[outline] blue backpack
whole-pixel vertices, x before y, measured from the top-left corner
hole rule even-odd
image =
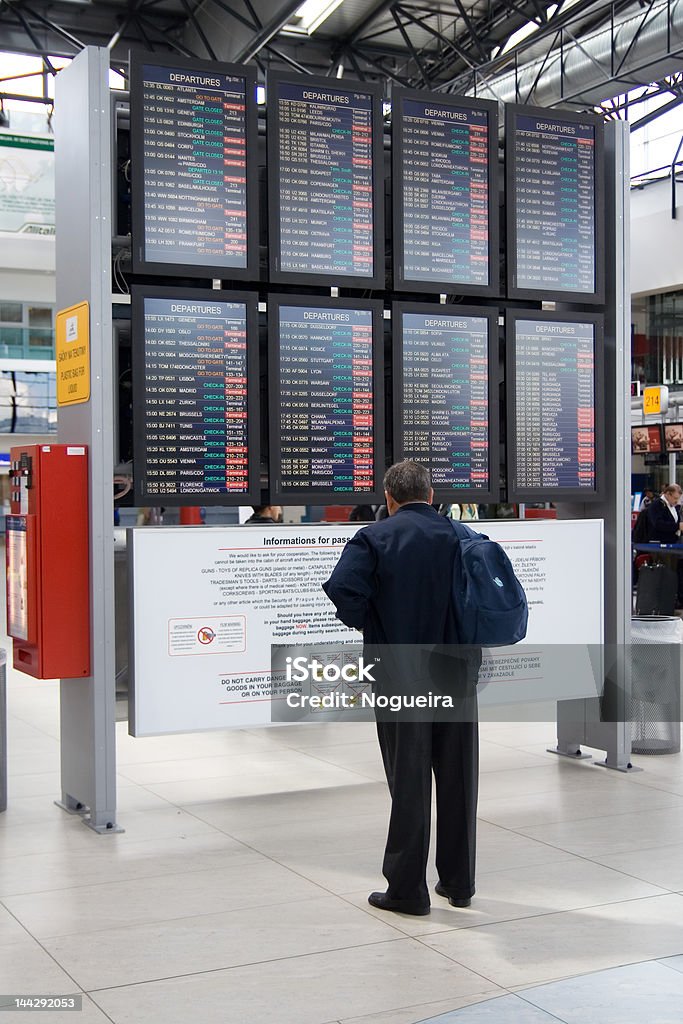
[[[503,548],[483,534],[477,533],[461,522],[449,520],[460,542],[454,569],[453,600],[461,644],[489,647],[515,644],[526,636],[528,617],[528,607],[525,593]]]

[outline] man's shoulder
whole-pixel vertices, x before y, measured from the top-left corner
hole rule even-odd
[[[377,540],[411,532],[423,534],[425,529],[441,530],[446,525],[451,526],[446,517],[405,508],[385,519],[372,524],[363,530],[369,540]]]

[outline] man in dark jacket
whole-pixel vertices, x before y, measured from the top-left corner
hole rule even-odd
[[[415,645],[409,649],[458,644],[458,631],[451,599],[455,558],[459,543],[449,521],[432,508],[433,493],[427,471],[417,463],[406,461],[389,468],[384,483],[389,518],[357,533],[348,543],[324,590],[337,608],[337,617],[348,626],[363,631],[365,645],[391,651],[391,645]],[[417,915],[429,914],[430,902],[426,879],[431,817],[431,771],[436,779],[437,819],[436,866],[440,877],[435,891],[458,907],[469,906],[474,890],[476,815],[478,776],[478,729],[475,712],[461,720],[410,720],[404,711],[387,721],[377,720],[377,731],[392,802],[392,807],[383,868],[388,884],[387,892],[371,892],[368,902],[381,909]],[[460,660],[461,648],[447,647],[456,657],[445,659],[461,677],[453,683],[474,689],[480,658]]]
[[[683,492],[677,484],[670,484],[665,488],[660,497],[647,506],[647,516],[649,540],[654,542],[671,544],[680,542],[680,522],[679,503]]]
[[[253,510],[253,514],[245,521],[245,525],[270,525],[282,523],[282,506],[262,505],[260,506],[252,506]]]
[[[680,486],[676,484],[669,484],[664,490],[659,498],[653,501],[647,506],[646,513],[648,532],[648,541],[665,544],[679,544],[681,540],[681,527],[679,503],[683,492]],[[683,558],[673,555],[667,555],[664,559],[666,565],[677,572],[677,585],[676,608],[683,608]]]

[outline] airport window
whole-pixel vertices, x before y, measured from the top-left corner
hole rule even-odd
[[[631,380],[646,384],[665,384],[674,390],[683,388],[683,291],[678,291],[636,298],[632,299],[632,365]]]
[[[1,371],[0,376],[0,433],[44,434],[56,431],[57,425],[55,373],[12,371]]]
[[[21,323],[23,319],[23,308],[21,303],[15,302],[0,302],[0,323]]]

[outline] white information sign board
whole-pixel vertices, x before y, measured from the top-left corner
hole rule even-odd
[[[55,236],[55,227],[54,139],[50,136],[40,135],[23,135],[8,131],[0,131],[0,233],[4,235],[28,234]]]
[[[271,644],[360,644],[360,634],[340,624],[320,586],[329,576],[348,540],[362,525],[325,523],[308,526],[159,527],[130,529],[128,536],[132,585],[131,641],[132,687],[129,731],[137,736],[251,726],[271,723],[270,672]],[[528,636],[522,644],[484,653],[480,704],[492,704],[549,699],[548,678],[553,677],[552,698],[596,696],[595,684],[584,645],[601,645],[603,637],[603,521],[583,521],[501,521],[481,523],[481,530],[504,546],[527,593],[530,609]],[[552,645],[571,645],[576,658],[556,658]]]

